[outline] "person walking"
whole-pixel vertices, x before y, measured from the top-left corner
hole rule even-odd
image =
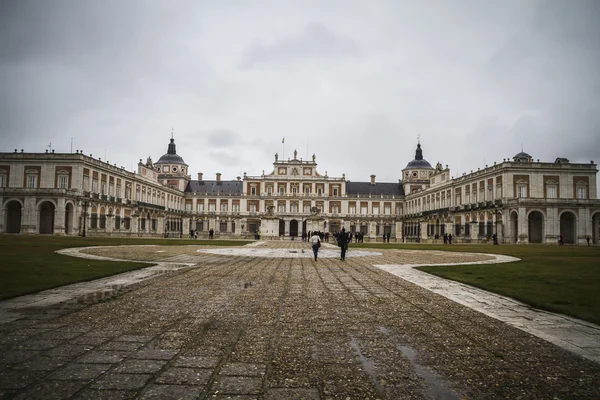
[[[341,249],[341,260],[345,262],[345,255],[348,248],[348,238],[345,231],[345,227],[344,229],[343,227],[338,238],[338,245]]]
[[[314,255],[314,260],[317,261],[318,256],[318,252],[321,245],[320,236],[316,233],[318,232],[313,232],[313,236],[310,237],[310,240],[312,247]]]

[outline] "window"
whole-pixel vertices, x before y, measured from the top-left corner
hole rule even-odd
[[[27,187],[30,188],[35,188],[37,183],[37,176],[35,175],[28,175],[27,178]]]
[[[308,196],[310,195],[310,188],[306,187],[305,190],[305,195]]]
[[[222,212],[226,212],[228,208],[228,204],[226,203],[221,203],[220,206],[220,211]]]
[[[83,178],[83,190],[85,191],[89,191],[89,177],[85,176]]]
[[[577,199],[586,199],[586,188],[582,186],[578,186],[576,189],[576,193]]]
[[[335,214],[339,213],[339,207],[337,205],[333,205],[332,208],[332,213]]]
[[[391,206],[385,206],[384,211],[385,215],[391,215]]]
[[[97,193],[98,191],[98,183],[97,179],[93,179],[92,184],[92,192]]]
[[[7,175],[5,174],[0,174],[0,187],[4,187],[8,186],[6,185],[7,179]]]
[[[106,184],[107,183],[103,182],[101,184],[101,194],[103,194],[104,196],[106,188]]]
[[[361,206],[361,213],[362,215],[366,215],[367,213],[367,206]]]
[[[60,188],[67,189],[68,187],[68,180],[69,176],[67,175],[60,175],[58,178],[58,187]]]
[[[256,195],[256,187],[251,187],[251,195],[254,195],[252,196]]]
[[[250,211],[251,213],[255,213],[256,211],[256,204],[250,204]]]
[[[198,203],[197,206],[197,211],[199,212],[203,212],[204,210],[204,203]]]
[[[298,205],[294,203],[292,203],[291,206],[291,212],[293,213],[297,213],[298,211]]]
[[[131,187],[127,187],[125,193],[125,198],[127,199],[131,199]]]
[[[269,196],[272,195],[272,188],[273,187],[269,186],[267,188],[267,193]]]
[[[121,185],[117,185],[116,188],[116,194],[115,192],[116,197],[121,197]]]
[[[204,226],[203,221],[197,221],[196,224],[196,230],[200,231],[204,231]]]
[[[297,189],[296,187],[292,187],[292,193],[294,196],[297,195]]]
[[[334,188],[333,191],[333,196],[338,196],[338,188]]]
[[[310,213],[310,205],[304,205],[303,210],[304,213]]]
[[[282,197],[284,194],[284,187],[280,187],[279,189],[279,193]]]
[[[121,225],[121,220],[120,216],[117,215],[115,218],[115,229],[119,230]]]
[[[279,204],[278,207],[278,212],[281,213],[285,213],[286,209],[285,211],[285,204]]]
[[[356,207],[354,206],[350,206],[349,209],[349,214],[356,214]]]
[[[232,207],[232,211],[235,212],[239,212],[239,204],[233,204]]]
[[[186,203],[185,208],[187,212],[191,212],[191,210],[192,204],[190,203]]]
[[[494,186],[490,185],[488,187],[488,200],[493,200],[493,187]]]
[[[518,184],[517,187],[517,197],[519,198],[523,198],[527,197],[527,185],[522,184]]]
[[[209,203],[209,212],[214,212],[216,208],[216,207],[215,203]]]
[[[557,198],[557,187],[555,186],[547,186],[547,198]]]
[[[319,188],[317,190],[317,195],[320,196],[322,195],[322,190],[323,189]]]
[[[220,232],[224,232],[223,233],[227,232],[227,222],[220,222]]]
[[[114,194],[114,185],[113,183],[109,183],[109,193],[107,193],[111,196],[115,195]]]
[[[374,208],[373,206],[373,214],[375,215],[379,215],[379,206],[375,206]]]

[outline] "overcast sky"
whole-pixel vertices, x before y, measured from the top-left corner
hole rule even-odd
[[[252,176],[271,171],[275,153],[288,159],[296,148],[301,158],[316,154],[320,172],[364,182],[374,173],[379,181],[397,181],[407,163],[413,159],[418,135],[428,162],[448,164],[454,176],[512,156],[523,149],[537,159],[550,161],[563,156],[574,162],[600,161],[600,2],[595,0],[539,1],[426,0],[422,1],[162,1],[102,0],[42,1],[0,0],[0,151],[44,151],[50,142],[57,153],[78,149],[129,169],[141,158],[156,160],[166,152],[172,128],[179,153],[189,165],[193,180],[200,171],[210,180],[220,171],[227,180],[246,172]]]

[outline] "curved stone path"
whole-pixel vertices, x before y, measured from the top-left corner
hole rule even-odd
[[[345,262],[326,257],[316,262],[307,257],[273,258],[247,254],[221,255],[198,252],[199,246],[147,246],[81,250],[89,255],[181,265],[186,267],[123,287],[118,295],[98,301],[70,302],[18,308],[19,319],[0,324],[0,398],[23,399],[37,398],[112,399],[122,398],[243,399],[354,399],[508,398],[567,399],[600,397],[600,366],[537,337],[492,318],[383,270],[384,266],[448,262],[498,262],[493,255],[441,253],[412,251],[382,250],[356,258],[351,247]],[[311,251],[307,243],[274,242],[257,244],[253,248],[272,248],[292,254]],[[10,313],[9,301],[0,303],[0,308]]]

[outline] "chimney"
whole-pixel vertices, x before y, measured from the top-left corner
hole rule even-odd
[[[241,181],[241,177],[239,176],[237,176],[237,181]]]
[[[198,176],[198,180],[200,183],[203,179],[203,174],[204,173],[200,172],[196,175]]]
[[[374,185],[375,185],[375,181],[376,175],[372,174],[373,175],[370,175],[371,180],[371,184]]]
[[[219,183],[221,182],[221,173],[216,173],[216,182]]]

